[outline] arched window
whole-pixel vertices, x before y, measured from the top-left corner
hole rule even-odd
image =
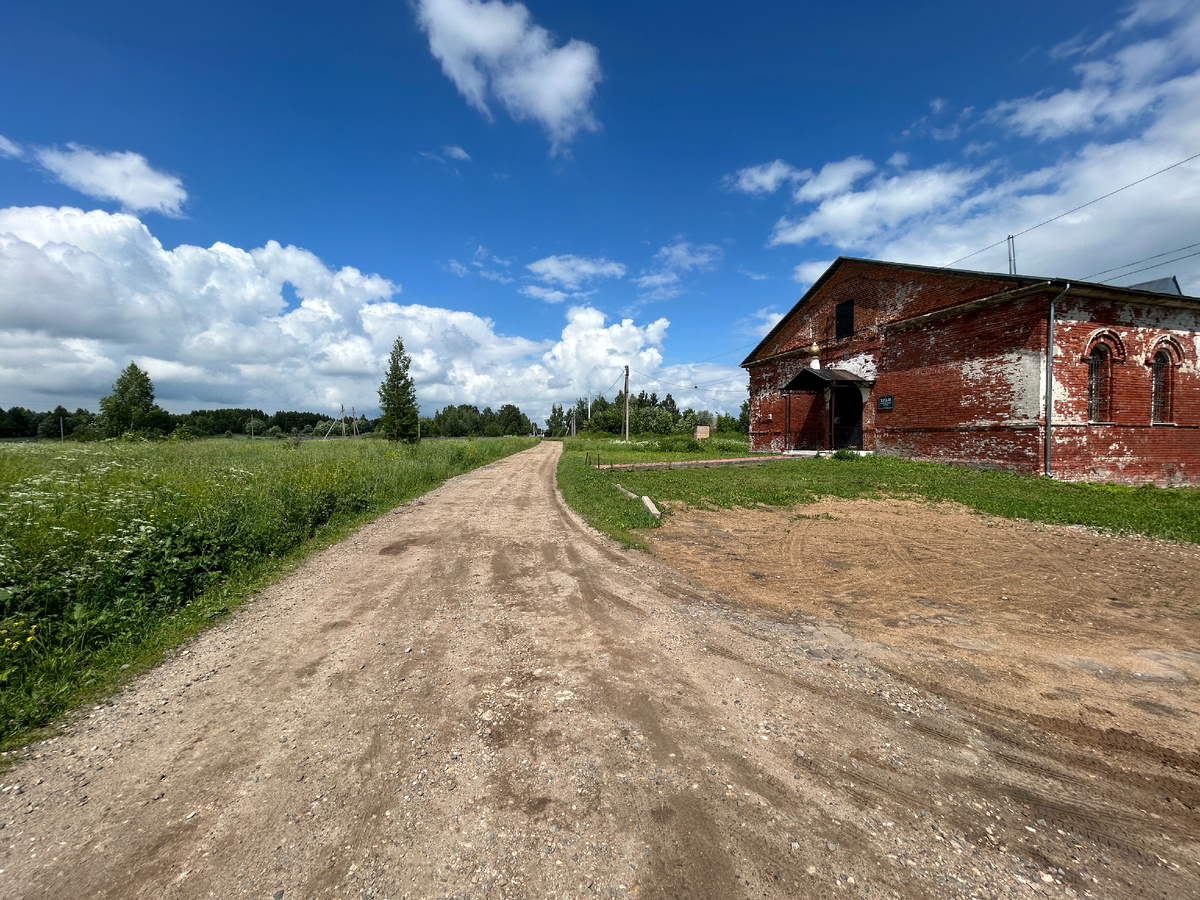
[[[1087,358],[1088,366],[1088,421],[1100,423],[1112,421],[1112,350],[1105,342],[1097,342]]]
[[[1173,421],[1172,414],[1172,385],[1173,361],[1169,352],[1164,348],[1155,353],[1150,365],[1152,382],[1151,415],[1151,423],[1169,423]]]

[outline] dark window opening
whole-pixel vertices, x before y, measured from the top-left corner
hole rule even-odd
[[[835,309],[835,338],[839,339],[850,337],[854,332],[854,301],[851,299],[838,304]]]
[[[1112,418],[1111,402],[1112,386],[1112,351],[1105,343],[1097,343],[1088,358],[1088,422],[1110,422]]]
[[[1171,406],[1171,358],[1166,350],[1160,350],[1155,355],[1151,364],[1152,387],[1151,410],[1152,423],[1168,423],[1172,421]]]

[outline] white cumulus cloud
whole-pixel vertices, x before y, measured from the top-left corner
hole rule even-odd
[[[350,267],[333,268],[308,250],[271,241],[251,251],[229,245],[164,247],[135,215],[69,208],[0,208],[0,375],[9,403],[38,408],[86,406],[93,409],[131,359],[148,368],[160,402],[174,411],[227,406],[336,412],[342,404],[372,415],[378,402],[376,393],[394,338],[400,334],[410,355],[419,400],[426,414],[450,402],[494,406],[514,402],[534,418],[544,418],[550,407],[605,388],[627,362],[651,373],[661,366],[667,319],[639,326],[631,318],[609,324],[601,312],[578,303],[567,309],[560,337],[543,341],[499,333],[491,320],[469,312],[420,303],[398,303],[400,287],[391,280]]]
[[[94,199],[115,201],[131,212],[154,212],[173,217],[182,216],[182,206],[188,197],[180,179],[154,169],[143,155],[129,151],[119,152],[102,152],[70,142],[65,148],[39,148],[34,153],[38,163],[64,184]]]
[[[560,47],[546,29],[534,23],[527,7],[520,2],[506,3],[501,0],[417,0],[417,20],[428,36],[431,52],[465,99],[489,120],[492,116],[489,101],[500,103],[515,121],[531,119],[541,124],[551,142],[551,154],[562,153],[580,131],[596,131],[599,127],[591,108],[597,85],[602,78],[597,47],[574,38]]]

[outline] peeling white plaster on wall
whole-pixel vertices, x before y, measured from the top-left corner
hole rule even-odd
[[[1114,304],[1112,308],[1122,327],[1138,329],[1162,329],[1187,333],[1200,329],[1200,305],[1194,310],[1173,307],[1145,306],[1133,304]],[[1095,322],[1095,307],[1105,305],[1099,301],[1089,301],[1083,300],[1063,307],[1057,317],[1059,321]]]
[[[1057,374],[1054,375],[1053,384],[1054,407],[1052,411],[1052,424],[1076,424],[1083,423],[1086,417],[1074,416],[1076,417],[1064,416],[1060,411],[1060,406],[1065,405],[1069,409],[1076,408],[1071,404],[1072,398],[1065,383],[1060,380]],[[1055,373],[1059,372],[1058,364],[1063,358],[1056,353],[1055,360]],[[1044,407],[1045,397],[1042,401]]]
[[[874,354],[859,354],[841,362],[832,367],[850,372],[866,380],[875,380],[877,376],[877,364]]]
[[[1122,304],[1113,308],[1121,324],[1107,329],[1116,332],[1127,345],[1139,339],[1155,339],[1160,336],[1173,336],[1184,346],[1191,346],[1192,352],[1184,366],[1190,371],[1195,371],[1200,353],[1200,307],[1195,310]],[[1094,309],[1091,304],[1076,303],[1064,309],[1055,319],[1061,323],[1068,325],[1090,324],[1096,321]],[[1129,346],[1130,353],[1140,353],[1142,349]]]
[[[1044,405],[1043,388],[1044,382],[1043,355],[1036,351],[1016,351],[996,356],[969,359],[961,365],[965,390],[975,396],[986,396],[999,401],[1006,400],[1009,407],[1004,421],[1011,424],[1013,420],[1037,420]],[[977,420],[975,424],[982,424],[982,420]]]

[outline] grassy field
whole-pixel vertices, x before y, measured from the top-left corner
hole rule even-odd
[[[24,740],[34,729],[159,658],[163,651],[213,621],[284,567],[400,502],[419,496],[446,479],[534,445],[531,439],[512,438],[481,441],[429,441],[413,447],[377,441],[216,441],[85,444],[0,444],[0,747]]]
[[[594,443],[578,444],[568,440],[559,467],[559,483],[565,499],[594,527],[629,545],[642,545],[633,530],[657,527],[657,522],[638,502],[627,499],[612,486],[615,482],[660,504],[675,502],[698,508],[752,507],[758,505],[789,507],[827,497],[856,498],[903,497],[937,502],[954,501],[988,514],[1047,523],[1084,525],[1110,531],[1200,543],[1200,489],[1167,489],[1059,482],[1037,477],[881,457],[800,459],[749,466],[656,470],[595,470],[584,461],[599,448],[604,463],[636,462],[659,454],[642,454],[615,443],[597,448]],[[695,459],[710,453],[673,454],[675,459]]]

